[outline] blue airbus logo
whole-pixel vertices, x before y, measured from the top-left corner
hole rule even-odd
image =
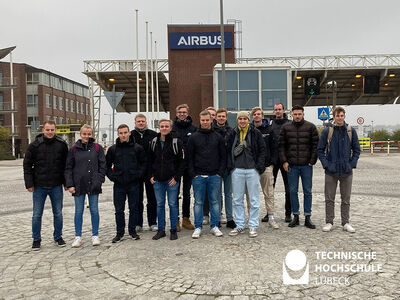
[[[204,32],[200,33],[194,32],[188,33],[169,33],[169,39],[170,49],[217,49],[221,48],[221,36],[219,32]],[[225,48],[229,49],[233,47],[232,38],[232,32],[225,32],[224,35]]]

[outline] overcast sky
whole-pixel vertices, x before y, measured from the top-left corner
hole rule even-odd
[[[150,0],[142,1],[120,0],[109,1],[99,0],[70,0],[66,1],[46,0],[28,0],[8,1],[2,0],[0,11],[0,48],[17,45],[13,55],[14,61],[26,63],[39,67],[86,84],[88,79],[82,73],[84,60],[107,59],[135,59],[135,9],[139,9],[140,48],[139,53],[141,58],[145,58],[145,21],[149,21],[149,28],[153,33],[153,39],[157,40],[159,58],[167,58],[167,24],[178,24],[219,23],[219,0]],[[400,40],[399,36],[400,20],[400,1],[396,0],[340,0],[334,1],[308,0],[250,0],[246,1],[232,0],[224,0],[224,19],[241,19],[243,27],[243,57],[295,56],[306,55],[381,54],[400,54]],[[373,120],[375,124],[396,124],[400,110],[400,105],[387,105],[375,107],[356,106],[348,108],[350,122],[355,124],[355,116],[364,116],[367,125]],[[316,109],[308,109],[307,115],[313,122],[312,115],[317,115]],[[118,120],[127,118],[122,116]]]

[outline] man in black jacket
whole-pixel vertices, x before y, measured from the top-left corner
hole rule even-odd
[[[223,235],[218,226],[220,218],[220,201],[221,179],[226,168],[226,151],[224,139],[211,128],[212,121],[210,113],[204,109],[200,114],[200,129],[189,138],[188,145],[188,168],[190,176],[193,178],[193,188],[195,201],[194,208],[194,217],[195,229],[191,237],[196,239],[200,237],[202,229],[203,213],[203,207],[206,190],[208,195],[208,199],[210,203],[211,220],[210,221],[211,233],[218,237]]]
[[[157,226],[156,222],[157,214],[157,204],[154,192],[153,186],[150,182],[148,178],[143,178],[141,182],[139,182],[139,219],[137,229],[136,227],[137,232],[142,231],[143,223],[143,215],[144,207],[143,203],[144,187],[145,185],[147,200],[147,216],[149,228],[153,231],[157,231]],[[135,143],[140,144],[148,155],[149,152],[149,145],[153,138],[157,136],[156,132],[152,130],[147,128],[147,123],[146,116],[142,114],[137,114],[135,117],[135,128],[131,132],[131,134],[134,138]],[[148,165],[146,169],[150,169],[150,165]]]
[[[189,106],[186,104],[181,104],[176,107],[176,116],[173,122],[173,130],[182,141],[185,153],[186,155],[189,137],[198,129],[192,123],[192,119],[189,115]],[[190,191],[192,183],[192,179],[189,174],[187,168],[182,176],[183,186],[183,190],[182,213],[183,218],[181,226],[189,230],[193,230],[194,228],[193,224],[190,221]],[[180,231],[179,217],[178,220],[178,231]],[[178,214],[179,212],[179,196],[178,198]]]
[[[54,121],[45,121],[43,125],[42,133],[37,136],[34,142],[29,145],[23,163],[25,185],[28,191],[33,193],[32,235],[33,239],[32,250],[39,250],[41,242],[41,224],[45,201],[48,195],[51,201],[54,221],[54,230],[53,237],[56,244],[61,247],[65,246],[65,242],[62,237],[63,219],[62,213],[63,201],[63,190],[62,185],[65,184],[64,173],[66,160],[68,152],[68,147],[64,140],[56,135],[56,126]]]
[[[171,134],[172,126],[171,120],[161,119],[159,123],[160,132],[156,138],[151,142],[151,146],[149,154],[150,160],[150,181],[154,186],[157,202],[158,232],[153,238],[154,241],[166,236],[165,231],[165,194],[168,194],[168,203],[170,215],[170,239],[175,240],[178,238],[177,231],[178,211],[177,198],[179,190],[179,185],[180,179],[185,169],[185,164],[182,141]]]
[[[288,123],[283,126],[280,133],[279,148],[279,154],[285,170],[288,174],[288,179],[290,191],[290,195],[292,212],[294,216],[293,220],[289,223],[289,227],[294,227],[299,225],[299,204],[298,193],[299,177],[301,177],[304,197],[304,204],[305,226],[311,229],[315,229],[315,225],[311,222],[312,192],[312,186],[313,166],[317,160],[317,146],[319,138],[318,132],[315,125],[309,122],[304,120],[304,110],[302,106],[297,105],[292,108],[292,113],[293,121]]]
[[[274,181],[274,189],[278,174],[280,170],[283,179],[285,191],[285,222],[289,223],[292,221],[291,214],[291,207],[289,186],[288,182],[287,173],[283,168],[283,164],[280,160],[278,154],[278,159],[276,165],[275,163],[273,171]],[[279,149],[279,139],[281,127],[289,121],[285,112],[283,103],[276,103],[273,110],[274,116],[272,119],[270,124],[273,132],[276,145]]]
[[[278,145],[275,141],[271,126],[270,127],[267,119],[264,119],[264,113],[260,107],[254,107],[251,112],[253,124],[262,134],[266,146],[265,157],[265,171],[261,174],[260,179],[260,184],[264,195],[264,199],[267,213],[262,220],[262,222],[268,222],[271,227],[275,229],[280,228],[274,218],[274,189],[273,185],[274,181],[273,173],[273,169],[277,162],[278,150]]]
[[[261,132],[255,128],[252,124],[249,124],[249,115],[247,111],[242,111],[237,114],[238,126],[234,129],[234,133],[230,137],[228,144],[229,153],[228,154],[228,169],[232,171],[233,210],[237,227],[228,234],[234,236],[244,232],[245,228],[244,196],[246,186],[248,191],[250,200],[249,223],[250,230],[249,237],[257,237],[257,228],[259,224],[259,208],[260,202],[259,198],[260,190],[260,176],[265,170],[265,144]]]
[[[113,198],[115,210],[116,226],[117,233],[112,242],[115,243],[120,242],[125,232],[125,207],[126,197],[128,197],[129,213],[129,221],[128,226],[129,234],[136,240],[140,238],[135,231],[139,221],[139,184],[145,175],[147,159],[143,147],[135,143],[127,125],[122,123],[118,128],[118,137],[115,144],[109,148],[106,155],[107,171],[107,177],[114,182],[113,193]]]

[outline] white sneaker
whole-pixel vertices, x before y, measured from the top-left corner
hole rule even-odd
[[[257,228],[251,227],[249,233],[249,237],[253,238],[258,236],[256,229]]]
[[[209,216],[204,216],[203,218],[202,225],[208,225],[209,223]]]
[[[220,221],[221,224],[226,224],[227,222],[226,216],[223,214],[221,214]]]
[[[72,242],[72,246],[73,248],[77,248],[79,247],[83,244],[82,240],[80,236],[76,236],[73,243]]]
[[[235,228],[229,232],[229,236],[235,236],[239,234],[240,233],[244,233],[245,231],[245,229],[243,228],[239,228],[237,227]]]
[[[100,244],[100,240],[98,236],[92,236],[92,245],[95,246],[99,246]]]
[[[201,231],[201,228],[195,228],[194,233],[193,231],[192,238],[194,239],[198,239],[200,237],[202,229]]]
[[[328,232],[332,230],[333,225],[331,223],[327,223],[323,226],[322,231],[324,232]]]
[[[274,218],[269,218],[268,223],[271,227],[275,229],[279,229],[279,225],[277,223]]]
[[[158,230],[158,225],[154,224],[156,225],[151,225],[150,227],[150,231],[155,232],[159,231]]]
[[[343,230],[348,232],[351,233],[355,233],[355,230],[350,223],[346,223],[343,227]]]
[[[218,226],[216,226],[210,229],[211,233],[217,237],[219,237],[223,236],[223,233],[219,230]]]

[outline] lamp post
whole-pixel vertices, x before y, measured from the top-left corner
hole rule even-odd
[[[112,119],[112,114],[103,114],[106,116],[108,115],[109,117],[109,127],[108,125],[109,129],[109,140],[111,137],[112,133],[111,129],[112,123],[111,117]],[[114,143],[113,142],[112,140],[110,144]]]
[[[221,70],[222,90],[222,107],[226,109],[227,107],[226,92],[226,88],[225,67],[225,48],[224,33],[224,29],[223,8],[223,0],[220,0],[220,24],[221,44],[221,66],[222,70]]]

